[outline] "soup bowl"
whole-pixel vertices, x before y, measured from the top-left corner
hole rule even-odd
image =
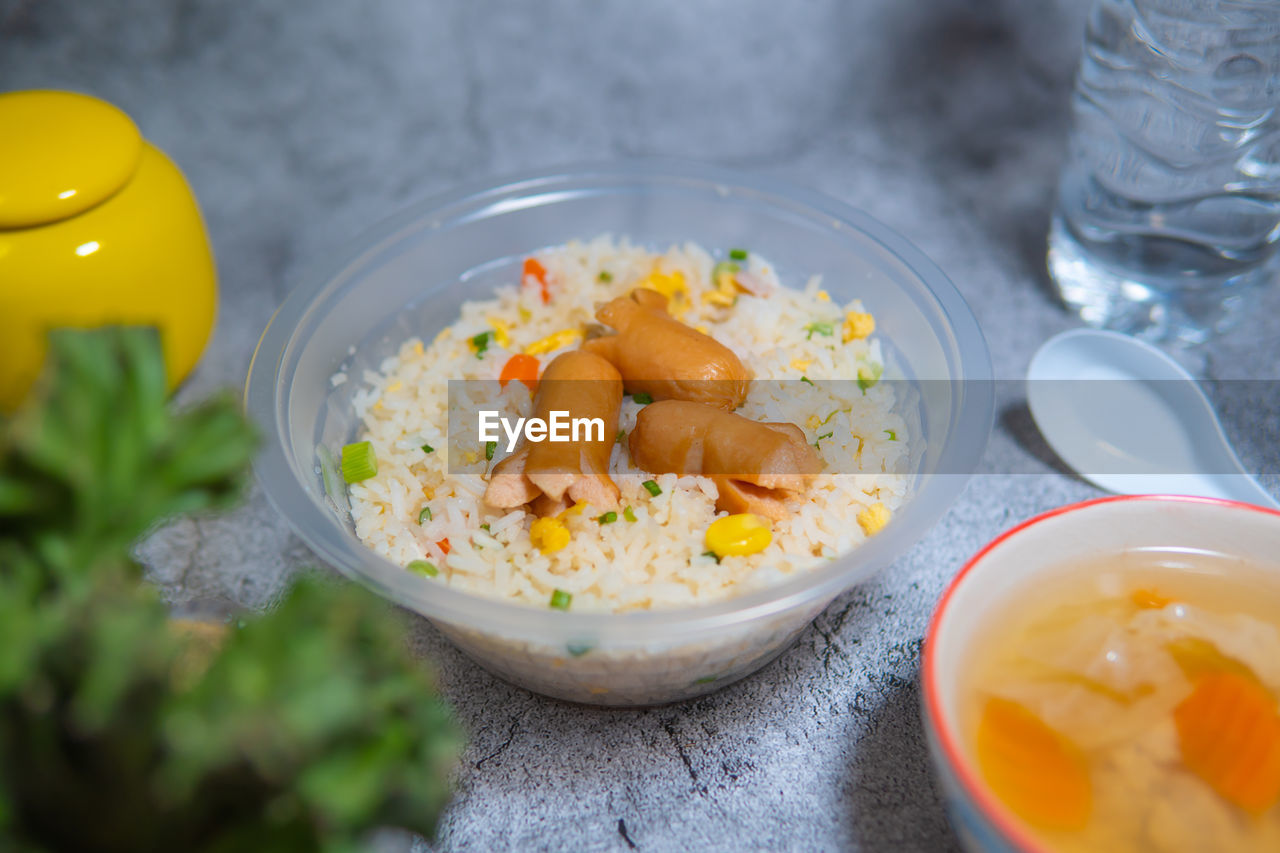
[[[967,562],[941,597],[927,629],[922,665],[923,718],[931,754],[950,820],[964,847],[971,851],[1036,851],[1048,849],[983,781],[962,717],[965,674],[970,671],[980,636],[991,626],[991,616],[1035,601],[1037,585],[1061,577],[1065,566],[1094,564],[1102,558],[1143,549],[1221,555],[1255,566],[1271,567],[1280,586],[1276,544],[1280,542],[1280,512],[1244,503],[1184,496],[1111,496],[1062,507],[1027,520],[994,539]]]

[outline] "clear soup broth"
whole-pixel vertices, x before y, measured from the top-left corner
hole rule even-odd
[[[985,783],[1046,847],[1055,850],[1280,851],[1280,616],[1280,565],[1262,566],[1214,553],[1143,549],[1069,566],[1037,583],[1034,591],[996,608],[987,630],[975,643],[972,666],[963,682],[961,721],[970,753]]]

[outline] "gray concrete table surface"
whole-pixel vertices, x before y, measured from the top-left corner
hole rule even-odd
[[[219,262],[222,302],[216,335],[184,396],[242,383],[257,337],[304,265],[318,253],[413,201],[464,181],[577,160],[665,155],[718,163],[810,186],[859,207],[906,236],[943,268],[971,304],[987,335],[998,377],[1019,379],[1039,342],[1074,323],[1051,299],[1043,271],[1044,235],[1067,124],[1067,100],[1085,13],[1082,2],[769,0],[555,0],[551,2],[274,0],[0,0],[0,89],[72,87],[120,104],[185,171],[200,198]],[[471,739],[459,776],[459,791],[432,846],[448,850],[947,849],[956,846],[931,776],[919,714],[918,659],[931,606],[965,558],[997,533],[1034,513],[1098,493],[1066,472],[1039,439],[1020,396],[1000,400],[995,433],[981,471],[940,524],[876,579],[841,596],[782,658],[758,674],[699,701],[641,711],[598,710],[559,703],[507,685],[472,664],[420,619],[410,641],[434,666]],[[257,492],[245,507],[222,517],[177,521],[141,549],[151,576],[174,601],[217,595],[248,607],[268,606],[293,572],[315,560]],[[1274,291],[1244,326],[1206,351],[1212,377],[1275,379],[1280,303]]]

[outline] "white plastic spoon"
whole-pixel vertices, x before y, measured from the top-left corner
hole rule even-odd
[[[1227,439],[1211,405],[1190,375],[1172,358],[1152,345],[1121,333],[1078,328],[1053,337],[1040,348],[1029,366],[1027,388],[1028,404],[1034,420],[1050,446],[1078,474],[1103,489],[1124,494],[1178,494],[1222,498],[1277,508],[1280,504],[1245,471]]]

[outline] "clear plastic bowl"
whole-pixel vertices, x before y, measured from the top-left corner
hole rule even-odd
[[[264,331],[249,371],[245,405],[267,434],[255,470],[269,499],[320,558],[394,602],[422,614],[478,663],[509,681],[557,698],[603,705],[645,705],[681,700],[717,689],[769,663],[838,594],[875,573],[913,545],[948,510],[986,446],[993,416],[991,365],[983,335],[962,297],[937,267],[898,234],[834,199],[770,180],[688,164],[632,162],[574,167],[517,177],[496,186],[470,187],[424,202],[379,225],[315,268],[289,296]],[[364,369],[373,369],[412,334],[428,339],[456,319],[462,301],[488,296],[497,285],[518,280],[520,262],[536,250],[609,232],[657,250],[690,240],[712,249],[743,245],[771,260],[786,284],[799,286],[816,273],[837,302],[859,297],[876,317],[891,371],[928,391],[915,397],[913,417],[926,445],[913,461],[911,497],[882,531],[854,552],[771,588],[695,608],[613,614],[563,612],[475,596],[408,572],[364,547],[355,536],[350,516],[326,497],[316,449],[351,442],[360,427],[350,403]],[[329,378],[341,369],[353,379],[334,388]]]

